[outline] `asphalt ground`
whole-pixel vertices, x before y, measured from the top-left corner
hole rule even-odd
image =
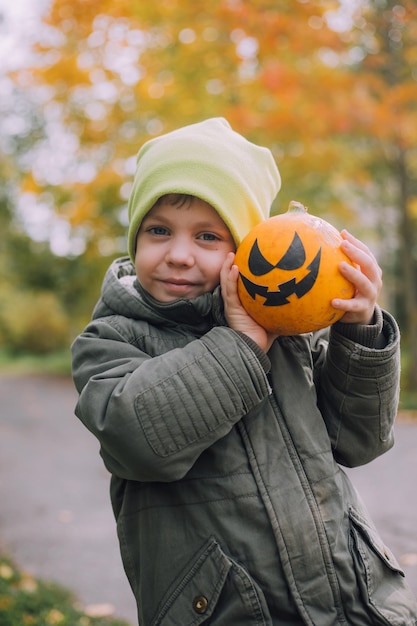
[[[73,591],[83,607],[93,614],[110,614],[137,624],[135,603],[121,564],[114,520],[109,499],[109,476],[99,456],[98,445],[94,438],[74,416],[76,393],[70,379],[57,376],[28,376],[0,375],[0,551],[7,554],[24,570],[37,577],[62,584]],[[396,426],[396,444],[392,450],[368,465],[348,472],[361,494],[386,543],[390,546],[403,566],[410,585],[417,595],[417,420],[398,419]]]
[[[110,614],[137,623],[135,602],[121,564],[114,520],[109,497],[109,476],[99,456],[99,446],[95,439],[74,416],[74,408],[77,396],[71,380],[59,377],[27,376],[0,376],[0,548],[27,572],[45,580],[57,582],[73,590],[83,606],[93,613]]]

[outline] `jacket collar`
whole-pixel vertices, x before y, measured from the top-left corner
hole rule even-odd
[[[129,258],[125,257],[114,261],[108,270],[103,283],[101,297],[94,310],[93,318],[115,314],[134,319],[142,320],[156,326],[176,326],[181,325],[192,326],[198,334],[202,334],[212,327],[226,324],[223,312],[223,304],[220,287],[215,288],[214,292],[207,292],[193,299],[180,299],[170,303],[162,303],[154,299],[142,286],[136,278],[134,267]]]

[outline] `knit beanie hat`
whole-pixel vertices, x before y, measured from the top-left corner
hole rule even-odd
[[[136,172],[128,205],[129,218],[128,247],[130,258],[134,262],[137,234],[143,218],[161,196],[171,193],[182,193],[195,196],[209,203],[218,213],[228,227],[237,246],[252,227],[269,217],[270,207],[280,188],[281,180],[277,167],[270,151],[266,148],[255,145],[233,130],[225,118],[211,118],[199,123],[186,126],[146,142],[138,152]]]

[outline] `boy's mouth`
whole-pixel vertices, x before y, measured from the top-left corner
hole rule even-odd
[[[198,283],[183,279],[168,278],[162,281],[165,286],[170,290],[181,293],[181,292],[185,292],[196,287]]]

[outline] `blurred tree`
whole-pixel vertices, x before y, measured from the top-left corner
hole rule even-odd
[[[346,132],[346,105],[342,94],[349,90],[350,76],[336,71],[326,60],[326,52],[342,50],[347,46],[326,22],[326,15],[339,4],[331,0],[314,1],[260,0],[251,3],[240,0],[219,1],[208,4],[200,0],[169,0],[163,3],[82,1],[82,11],[74,0],[54,0],[48,20],[52,33],[38,49],[42,65],[32,74],[33,86],[47,85],[51,93],[45,105],[45,117],[54,116],[53,162],[47,159],[43,170],[38,160],[27,187],[48,190],[60,215],[71,223],[73,235],[82,237],[92,254],[124,246],[125,206],[129,191],[129,180],[134,170],[134,156],[143,141],[177,126],[215,115],[225,115],[236,129],[255,141],[269,143],[280,165],[285,185],[274,211],[283,208],[295,197],[335,215],[345,207],[329,180],[343,154],[341,143],[329,141],[329,134]]]
[[[412,340],[415,326],[415,281],[412,254],[415,229],[412,213],[415,202],[415,114],[415,9],[413,0],[363,0],[357,3],[333,0],[219,0],[167,0],[151,3],[134,0],[53,0],[37,50],[37,67],[16,77],[28,90],[41,95],[46,135],[33,145],[31,161],[22,189],[39,196],[60,219],[71,226],[68,255],[83,253],[87,265],[125,250],[126,205],[138,147],[148,138],[209,116],[222,115],[251,140],[270,146],[280,167],[284,185],[272,210],[285,210],[290,199],[298,199],[337,226],[375,229],[381,240],[380,250],[404,248],[404,305],[404,327]],[[393,233],[386,226],[401,214],[403,226]],[[416,382],[417,357],[414,353],[412,378]],[[395,198],[393,190],[402,189]]]
[[[98,296],[103,273],[108,261],[100,256],[85,264],[77,257],[56,256],[52,253],[48,241],[36,241],[25,230],[18,207],[20,188],[26,189],[30,173],[31,153],[33,146],[44,140],[43,118],[30,93],[10,84],[5,77],[1,77],[1,87],[11,98],[1,100],[0,134],[0,229],[3,235],[0,239],[0,349],[14,353],[27,351],[42,353],[66,347],[90,315],[84,304],[87,296],[92,293],[94,297]],[[13,107],[7,106],[7,102],[13,102]],[[36,207],[31,207],[31,211],[36,212]]]
[[[360,147],[353,152],[367,179],[368,190],[379,208],[381,229],[385,231],[384,242],[390,237],[387,230],[394,229],[396,233],[395,259],[392,266],[398,314],[410,354],[407,385],[411,388],[417,388],[417,6],[414,0],[369,0],[362,4],[355,20],[355,27],[349,32],[349,39],[353,48],[359,51],[359,61],[351,68],[356,77],[353,95],[355,126],[353,140]],[[395,219],[383,220],[388,215],[387,209],[394,213]]]

